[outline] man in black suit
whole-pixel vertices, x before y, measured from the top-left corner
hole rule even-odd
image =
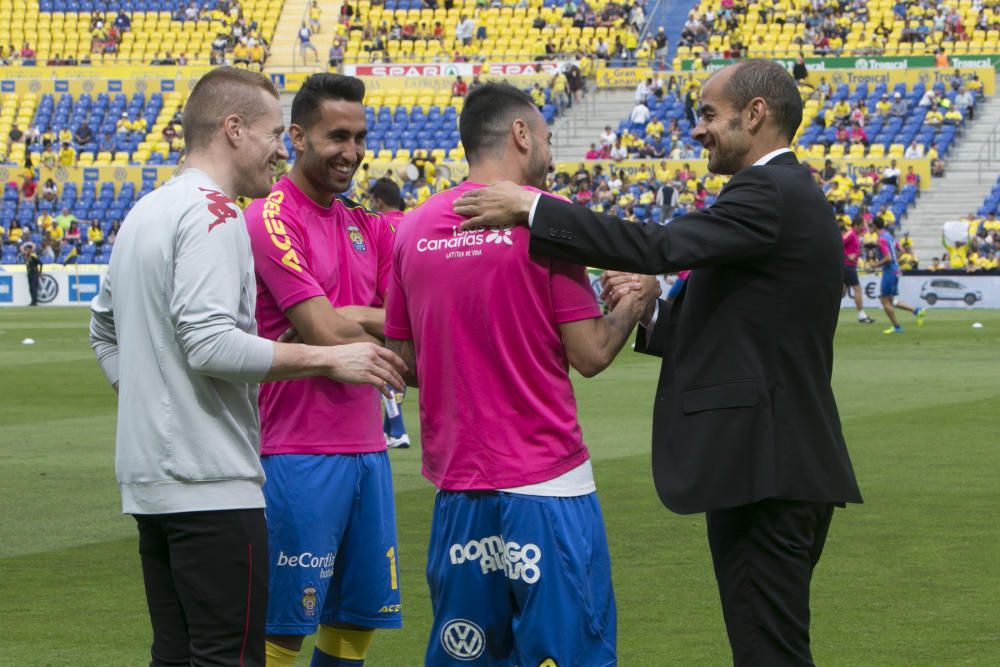
[[[820,556],[835,505],[861,501],[830,384],[833,362],[833,340],[840,307],[844,251],[831,208],[809,173],[787,148],[802,119],[802,103],[793,78],[776,63],[751,59],[720,70],[705,83],[694,137],[709,150],[709,171],[734,175],[711,207],[677,218],[666,226],[634,224],[547,197],[538,198],[505,184],[468,193],[455,203],[455,211],[470,216],[469,225],[501,225],[529,219],[532,253],[621,271],[650,274],[692,269],[686,284],[670,306],[662,301],[646,317],[637,339],[637,350],[663,357],[654,410],[652,466],[656,489],[667,508],[682,514],[706,512],[708,538],[735,665],[762,667],[813,665],[809,642],[809,589],[812,572]],[[638,279],[631,274],[608,274],[607,287],[616,289]]]

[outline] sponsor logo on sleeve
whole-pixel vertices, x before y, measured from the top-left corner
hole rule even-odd
[[[206,199],[210,202],[207,208],[210,214],[215,215],[215,220],[209,224],[208,231],[209,233],[217,226],[237,217],[238,213],[230,205],[235,206],[235,202],[224,194],[218,191],[205,188],[199,186],[199,190],[206,193]]]
[[[450,656],[461,661],[471,661],[480,657],[485,650],[485,637],[481,628],[473,622],[463,619],[454,619],[444,626],[440,634],[440,641],[446,653]]]

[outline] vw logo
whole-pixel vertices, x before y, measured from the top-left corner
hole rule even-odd
[[[59,290],[58,282],[54,277],[48,274],[43,274],[40,276],[37,299],[39,303],[51,303],[57,297]]]
[[[446,624],[441,631],[440,640],[443,647],[450,656],[461,661],[469,661],[474,660],[481,656],[485,647],[485,639],[484,634],[480,627],[473,622],[462,619],[455,619]]]

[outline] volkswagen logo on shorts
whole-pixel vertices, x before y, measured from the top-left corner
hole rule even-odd
[[[470,621],[462,619],[455,619],[446,624],[441,631],[440,640],[446,652],[455,659],[463,661],[469,661],[474,660],[481,656],[485,647],[485,639],[484,634],[480,627]]]
[[[59,290],[59,286],[57,281],[53,276],[46,274],[41,274],[39,282],[37,298],[39,303],[51,303],[57,297]]]

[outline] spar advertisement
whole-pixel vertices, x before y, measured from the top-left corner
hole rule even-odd
[[[538,62],[502,62],[480,63],[460,62],[438,63],[386,63],[364,64],[344,64],[344,73],[351,76],[380,77],[450,77],[461,76],[470,78],[476,75],[509,76],[544,73],[553,75],[561,70],[563,63],[559,61],[540,61]]]

